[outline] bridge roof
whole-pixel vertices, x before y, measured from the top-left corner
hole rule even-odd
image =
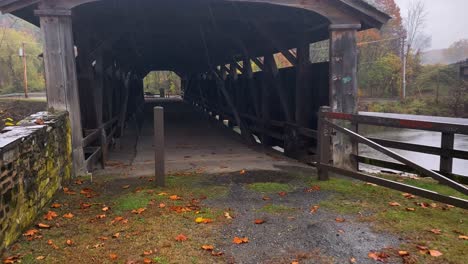
[[[367,2],[362,0],[233,0],[100,0],[43,0],[43,3],[63,2],[73,9],[73,24],[75,40],[80,51],[85,45],[90,57],[94,56],[93,51],[105,49],[112,58],[143,74],[152,70],[173,70],[177,72],[186,72],[203,71],[217,65],[228,63],[237,58],[241,59],[246,54],[252,57],[297,47],[302,42],[311,43],[327,39],[329,35],[328,26],[333,23],[343,24],[350,23],[361,23],[362,29],[380,28],[390,17]],[[0,0],[0,11],[9,12],[34,24],[39,26],[39,18],[33,14],[40,0]]]

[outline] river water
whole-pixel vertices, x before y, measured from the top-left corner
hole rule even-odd
[[[377,138],[436,147],[441,147],[441,132],[435,132],[425,131],[410,129],[405,129],[360,125],[359,132],[365,136]],[[468,125],[468,119],[424,116],[407,115],[363,112],[361,114],[386,117],[408,119],[416,120]],[[417,163],[429,169],[439,169],[440,161],[440,157],[433,155],[408,151],[392,149],[396,152]],[[359,154],[363,156],[390,161],[395,161],[381,153],[374,150],[364,145],[359,144]],[[461,175],[468,176],[468,160],[454,159],[453,166],[453,173]],[[456,134],[455,139],[454,148],[458,150],[468,151],[468,135],[460,135]],[[374,167],[366,167],[372,169]]]

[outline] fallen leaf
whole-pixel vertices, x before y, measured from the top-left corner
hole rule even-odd
[[[51,206],[51,208],[60,208],[61,206],[61,204],[57,203],[53,203]]]
[[[168,198],[171,200],[179,200],[182,198],[177,195],[173,195]]]
[[[468,236],[463,235],[459,235],[459,237],[457,238],[464,240],[468,240]]]
[[[385,262],[388,257],[390,256],[383,252],[369,252],[368,255],[368,257],[376,261],[380,261]]]
[[[120,233],[116,233],[112,235],[112,238],[119,238],[120,237]]]
[[[320,191],[320,186],[316,185],[312,186],[310,188],[306,188],[304,191],[308,193],[310,193],[316,191]]]
[[[96,219],[102,219],[106,218],[106,214],[100,214],[102,215],[98,215],[97,214]]]
[[[405,256],[409,256],[409,252],[407,251],[398,251],[399,256],[404,257]]]
[[[143,252],[143,256],[148,256],[154,253],[153,250],[148,250],[150,251],[145,251]]]
[[[271,198],[267,196],[265,196],[261,198],[265,201],[271,200]]]
[[[69,238],[67,241],[66,239],[66,244],[69,246],[71,246],[75,243],[71,240]]]
[[[212,245],[203,245],[201,248],[204,250],[210,251],[214,250],[214,246]]]
[[[413,199],[416,197],[413,195],[408,193],[404,193],[401,195],[408,199]]]
[[[82,181],[78,179],[78,181],[77,179],[74,183],[77,185],[82,185],[83,183],[83,181]]]
[[[229,212],[224,212],[224,215],[226,219],[232,219],[232,216],[230,216]]]
[[[397,202],[389,202],[389,205],[392,206],[402,206]]]
[[[441,234],[441,230],[439,229],[432,229],[429,231],[435,234]]]
[[[57,213],[56,213],[53,211],[48,211],[48,213],[44,215],[44,219],[48,220],[52,220],[54,218],[58,216]]]
[[[153,263],[151,259],[148,258],[144,258],[143,263],[148,264]]]
[[[44,260],[45,258],[45,256],[40,256],[36,257],[36,260]]]
[[[297,261],[292,261],[291,264],[299,264],[299,262]]]
[[[240,173],[240,175],[244,175],[246,172],[246,170],[241,170]]]
[[[166,192],[162,192],[157,195],[159,196],[164,196],[168,194]]]
[[[429,250],[429,254],[433,257],[438,257],[442,255],[443,255],[440,251],[436,250]]]
[[[278,195],[283,197],[287,195],[287,192],[282,191],[284,192],[279,192]]]
[[[265,223],[265,220],[261,219],[257,219],[253,222],[258,225],[261,224]]]
[[[428,247],[420,245],[415,246],[420,250],[428,250]]]
[[[159,208],[164,208],[167,206],[163,203],[160,203],[159,206]]]
[[[246,237],[241,238],[239,237],[234,237],[233,242],[235,244],[239,244],[248,243],[249,241],[250,240]]]
[[[195,219],[196,224],[197,223],[205,223],[203,224],[212,223],[213,221],[213,220],[208,218],[198,217]]]
[[[86,203],[80,203],[80,208],[82,209],[86,209],[91,207],[93,205]]]
[[[379,185],[372,183],[365,183],[365,185],[374,186],[372,187],[376,187]]]
[[[335,221],[341,223],[347,221],[343,218],[338,217],[338,218],[335,219]]]
[[[319,205],[314,205],[316,206],[311,207],[310,212],[312,213],[316,213],[319,208]]]
[[[185,235],[181,234],[180,234],[176,236],[175,239],[175,240],[180,242],[185,241],[188,239]]]
[[[71,213],[68,213],[62,216],[65,218],[70,219],[74,217],[75,216]]]
[[[139,208],[135,210],[130,211],[134,214],[140,214],[144,212],[145,210],[146,212],[146,208]]]
[[[101,209],[104,213],[105,212],[109,211],[110,208],[108,207],[104,207]]]
[[[39,230],[35,229],[32,229],[28,230],[22,235],[30,237],[35,235],[39,233]]]
[[[211,251],[211,255],[214,256],[221,256],[225,253],[222,252],[219,252]]]
[[[109,254],[109,258],[112,260],[116,260],[118,257],[118,255],[114,253],[110,253],[112,254]]]
[[[121,189],[126,189],[130,188],[130,185],[125,185],[121,187],[123,188]]]
[[[48,229],[52,226],[46,224],[40,223],[36,225],[38,226],[38,227],[42,229]]]
[[[353,264],[357,262],[357,260],[353,257],[352,256],[349,260],[349,262]]]
[[[97,238],[101,240],[104,241],[105,241],[109,239],[108,237],[102,236]]]
[[[415,211],[415,208],[406,208],[406,211]]]
[[[34,122],[36,125],[44,125],[45,123],[43,119],[41,118],[36,119]]]

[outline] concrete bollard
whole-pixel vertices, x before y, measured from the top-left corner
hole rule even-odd
[[[155,162],[155,171],[156,183],[158,187],[165,187],[165,145],[164,122],[164,107],[154,107],[154,140]]]

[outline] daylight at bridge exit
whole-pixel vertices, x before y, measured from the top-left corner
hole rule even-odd
[[[0,262],[4,264],[21,263],[151,263],[314,264],[393,263],[466,264],[468,257],[468,33],[465,0],[27,0],[0,0]]]

